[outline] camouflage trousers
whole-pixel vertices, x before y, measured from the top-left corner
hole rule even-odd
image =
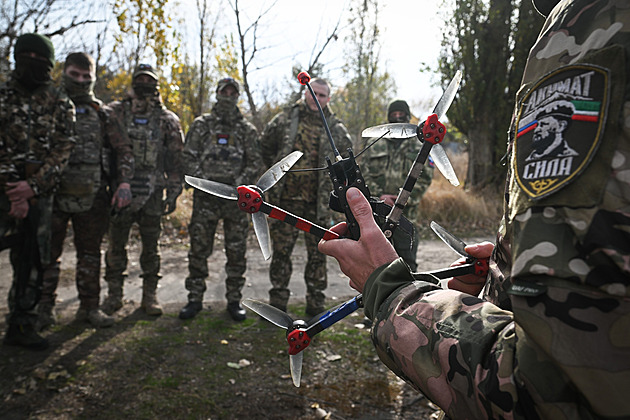
[[[297,238],[301,231],[281,221],[269,219],[273,251],[272,260],[270,266],[270,279],[272,286],[269,292],[271,305],[282,308],[286,307],[290,294],[288,287],[292,272],[292,264],[291,257]],[[317,247],[319,239],[313,235],[304,232],[305,243],[307,252],[307,259],[304,277],[306,285],[306,298],[307,308],[318,309],[323,308],[325,303],[325,296],[323,292],[327,286],[326,256],[318,251]],[[284,209],[311,221],[316,221],[316,204],[311,204],[299,201],[282,201],[278,205]]]
[[[242,296],[241,291],[245,283],[247,234],[249,229],[249,221],[246,213],[238,210],[232,202],[216,198],[202,192],[194,191],[193,210],[189,227],[190,242],[189,261],[189,275],[186,279],[185,286],[189,293],[188,300],[192,302],[201,302],[206,288],[206,280],[208,276],[208,258],[212,255],[216,229],[220,219],[223,220],[225,251],[227,261],[225,267],[226,275],[226,298],[228,303],[240,302]]]
[[[101,242],[108,226],[110,207],[110,199],[105,189],[101,189],[97,194],[90,209],[83,212],[71,213],[65,212],[55,207],[52,214],[51,261],[44,269],[41,303],[54,305],[56,297],[55,292],[59,282],[60,270],[60,260],[69,222],[72,222],[74,244],[76,249],[77,261],[75,279],[81,308],[88,310],[98,308],[100,295]]]
[[[109,231],[109,243],[105,258],[106,266],[105,279],[108,285],[108,295],[121,295],[128,261],[127,252],[127,245],[131,228],[134,223],[138,224],[142,247],[140,258],[140,263],[144,285],[151,287],[156,287],[159,280],[160,258],[158,243],[161,232],[162,198],[162,190],[158,189],[139,210],[135,211],[125,208],[110,218]]]
[[[0,193],[0,236],[4,241],[14,237],[18,242],[11,241],[10,247],[10,262],[13,270],[12,283],[9,291],[8,302],[9,312],[6,317],[7,323],[23,325],[34,325],[37,320],[37,312],[35,308],[40,299],[42,267],[50,261],[50,228],[52,209],[52,198],[40,196],[31,207],[27,219],[18,220],[8,215],[10,208],[10,203],[6,195]],[[24,245],[34,238],[24,238],[25,227],[30,223],[29,227],[36,231],[37,248],[39,261],[35,262],[30,257],[34,256],[24,249]],[[27,273],[19,278],[18,272]]]

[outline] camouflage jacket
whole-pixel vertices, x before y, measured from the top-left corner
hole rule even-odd
[[[296,136],[301,115],[314,112],[308,108],[302,99],[275,116],[266,126],[261,137],[261,143],[263,162],[267,168],[295,150]],[[320,223],[331,221],[331,212],[328,206],[332,183],[326,170],[318,171],[317,200],[317,218]],[[352,147],[352,142],[349,134],[345,126],[331,111],[328,105],[324,111],[332,136],[339,151],[343,156],[347,156],[347,149]],[[322,123],[320,130],[320,139],[319,152],[317,158],[320,167],[326,167],[326,155],[334,161],[333,153],[326,132]],[[278,201],[281,196],[284,183],[292,174],[288,173],[268,193],[270,202]]]
[[[415,281],[399,261],[372,274],[364,290],[367,315],[376,317],[373,338],[380,356],[388,366],[443,408],[451,418],[540,418],[553,419],[630,418],[630,401],[626,395],[630,380],[630,346],[627,327],[630,321],[630,234],[626,224],[630,200],[630,110],[627,63],[630,41],[630,5],[625,1],[563,0],[549,16],[536,44],[532,47],[517,100],[510,136],[510,168],[506,188],[506,206],[491,264],[491,272],[484,300],[454,291],[437,290],[430,282]]]
[[[379,197],[384,194],[390,194],[397,195],[402,187],[411,168],[421,148],[422,144],[415,137],[410,139],[382,139],[373,144],[365,153],[360,166],[372,196]],[[418,208],[421,198],[429,187],[432,181],[434,169],[431,163],[427,162],[424,166],[423,170],[414,187],[404,212],[408,219],[414,223],[418,223]]]
[[[214,111],[196,118],[191,125],[186,135],[183,157],[186,174],[231,185],[254,184],[262,168],[262,160],[258,136],[256,128],[244,118],[240,113],[228,122],[221,119]]]
[[[80,212],[89,210],[99,189],[110,183],[114,189],[121,183],[129,183],[133,177],[134,159],[131,143],[122,122],[112,111],[108,106],[102,104],[100,100],[94,98],[90,103],[75,103],[76,113],[76,144],[70,157],[69,162],[63,172],[59,188],[55,196],[57,207],[63,211],[70,212]]]
[[[178,116],[163,105],[160,97],[148,100],[146,109],[142,112],[133,110],[138,99],[129,97],[122,101],[113,102],[109,105],[115,118],[123,123],[132,145],[134,156],[134,175],[130,183],[133,196],[131,211],[139,210],[154,192],[166,189],[167,194],[179,194],[182,189],[184,171],[182,154],[184,145],[183,140],[183,133]]]
[[[75,109],[72,103],[62,91],[52,86],[41,87],[31,94],[27,92],[12,78],[0,87],[0,189],[8,181],[24,180],[27,162],[42,162],[41,167],[26,179],[36,195],[50,195],[58,184],[62,172],[67,163],[75,143],[74,132]]]

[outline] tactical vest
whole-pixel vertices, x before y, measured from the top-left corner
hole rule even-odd
[[[161,147],[160,116],[162,112],[162,107],[156,105],[149,113],[143,114],[133,114],[131,108],[131,101],[124,101],[125,113],[125,124],[129,138],[132,144],[135,163],[135,174],[133,179],[130,184],[134,202],[132,207],[137,207],[143,205],[155,189],[156,179],[156,172],[159,168],[159,161],[161,158]]]
[[[202,177],[212,179],[218,182],[233,184],[241,173],[244,166],[245,150],[248,146],[243,135],[244,131],[240,125],[244,124],[244,120],[234,122],[231,126],[221,122],[213,115],[211,115],[203,120],[207,130],[204,142],[204,148],[202,162],[200,162]]]
[[[91,208],[95,197],[102,184],[102,152],[104,145],[103,128],[100,107],[98,103],[75,105],[76,113],[76,123],[75,127],[76,137],[76,144],[71,154],[68,164],[62,174],[59,186],[55,196],[56,207],[65,212],[72,213],[87,211]]]

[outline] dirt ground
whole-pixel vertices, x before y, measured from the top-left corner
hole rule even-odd
[[[202,313],[192,320],[182,321],[176,316],[186,300],[183,282],[187,269],[185,241],[166,237],[162,250],[164,275],[159,293],[166,314],[157,318],[146,316],[139,308],[139,267],[131,264],[125,292],[127,300],[113,328],[97,329],[73,319],[78,304],[73,283],[74,250],[69,240],[66,248],[58,300],[59,324],[44,334],[52,344],[47,351],[35,352],[7,346],[0,346],[0,419],[230,419],[237,418],[270,419],[436,419],[437,409],[429,401],[391,373],[378,359],[369,338],[369,331],[363,327],[363,313],[357,312],[315,337],[310,348],[305,351],[302,386],[295,388],[290,379],[284,331],[250,313],[244,323],[234,323],[225,312],[223,277],[224,254],[220,242],[212,258],[213,269]],[[244,296],[266,301],[268,286],[268,263],[261,258],[255,242],[251,237]],[[303,275],[304,246],[298,243],[295,255],[289,313],[296,318],[305,318]],[[438,241],[422,241],[419,253],[421,269],[427,270],[448,266],[457,256]],[[333,260],[329,264],[329,298],[331,307],[354,295]],[[10,283],[10,267],[7,252],[0,254],[0,295],[6,297]],[[130,248],[130,261],[138,261],[139,246],[134,241]],[[7,312],[5,299],[0,306],[0,316]],[[0,317],[0,329],[5,330],[4,317]]]

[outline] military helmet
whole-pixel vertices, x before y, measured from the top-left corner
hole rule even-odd
[[[232,85],[235,89],[237,93],[240,93],[240,86],[238,82],[234,79],[230,77],[226,77],[219,80],[217,86],[216,93],[218,93],[228,85]]]
[[[158,80],[158,76],[156,71],[151,65],[147,64],[139,64],[134,71],[132,79],[134,79],[139,76],[142,75],[147,75],[151,77],[157,81]]]

